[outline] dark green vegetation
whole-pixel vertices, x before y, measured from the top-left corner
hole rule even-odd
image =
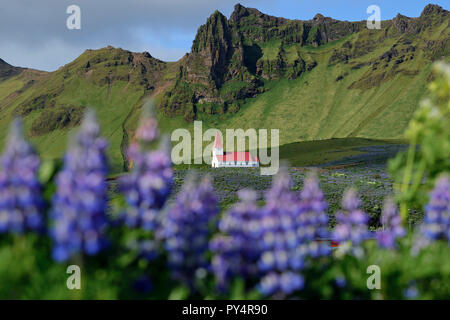
[[[297,167],[319,165],[324,165],[332,163],[346,165],[348,165],[348,159],[361,155],[367,155],[370,153],[370,158],[381,157],[385,160],[393,153],[398,150],[400,146],[399,141],[374,140],[358,138],[342,138],[340,139],[333,139],[318,141],[311,141],[288,144],[281,146],[279,151],[281,159],[285,160],[291,165]],[[375,152],[371,152],[370,147],[375,147]],[[361,162],[367,162],[362,159]]]
[[[146,98],[153,98],[157,104],[159,121],[162,129],[168,132],[181,127],[192,129],[191,120],[204,120],[204,128],[279,128],[281,145],[297,142],[352,137],[375,139],[400,139],[430,80],[431,63],[436,60],[449,57],[449,12],[436,5],[428,5],[417,19],[400,15],[389,21],[382,21],[382,30],[367,30],[365,21],[357,22],[338,21],[319,14],[309,21],[291,20],[266,15],[256,10],[237,5],[229,20],[219,12],[215,12],[199,29],[190,52],[177,62],[167,63],[154,58],[148,53],[135,53],[112,47],[86,51],[74,61],[51,73],[13,67],[0,60],[0,136],[4,136],[12,117],[20,115],[40,152],[46,158],[61,157],[69,134],[79,122],[82,109],[90,107],[96,110],[104,135],[109,139],[111,163],[115,172],[122,171],[126,161],[124,151],[133,135],[140,109]]]

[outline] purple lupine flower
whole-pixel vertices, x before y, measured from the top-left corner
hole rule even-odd
[[[343,288],[347,285],[347,281],[345,277],[341,276],[339,276],[334,279],[334,282],[338,288]]]
[[[333,233],[334,240],[341,242],[350,241],[354,248],[358,248],[360,243],[369,238],[369,233],[367,225],[368,221],[367,215],[360,209],[361,203],[355,190],[351,189],[346,191],[343,197],[342,204],[344,211],[338,212],[337,215],[337,225]]]
[[[172,270],[172,274],[175,279],[182,281],[192,286],[194,282],[195,275],[198,270],[207,268],[208,264],[206,255],[208,248],[209,237],[210,233],[209,229],[210,225],[215,219],[218,213],[217,200],[213,187],[209,178],[204,178],[198,186],[191,179],[186,182],[182,190],[178,195],[174,204],[163,218],[161,227],[158,233],[158,237],[164,241],[164,245],[168,255],[168,262],[169,266]]]
[[[159,138],[159,131],[156,120],[152,116],[150,110],[147,108],[143,111],[140,123],[136,133],[137,140],[131,144],[128,150],[128,157],[132,160],[133,166],[131,172],[121,177],[119,181],[119,186],[120,190],[124,195],[127,203],[127,207],[121,215],[121,220],[130,228],[144,229],[147,233],[144,239],[134,239],[129,245],[130,248],[137,250],[142,257],[150,261],[157,257],[159,245],[155,238],[155,234],[160,225],[161,215],[161,210],[165,204],[172,190],[173,178],[173,172],[167,138],[160,142],[159,149],[154,150],[150,149],[150,145]]]
[[[304,245],[305,233],[304,228],[299,217],[301,213],[298,195],[291,191],[292,183],[286,168],[281,168],[274,180],[271,188],[266,194],[266,204],[262,211],[263,216],[260,220],[261,244],[262,253],[258,263],[259,270],[263,275],[258,287],[260,292],[265,295],[276,293],[281,293],[288,295],[303,288],[304,282],[300,272],[303,268],[305,259],[309,252],[308,247]]]
[[[210,250],[214,253],[211,264],[211,267],[216,279],[217,286],[221,291],[225,291],[228,287],[229,280],[235,275],[239,274],[239,270],[241,269],[241,263],[240,248],[242,243],[231,236],[227,235],[218,235],[212,239],[209,245]]]
[[[384,229],[376,233],[377,241],[380,247],[387,248],[391,249],[395,247],[396,238],[403,237],[406,233],[404,229],[401,224],[401,217],[396,206],[393,201],[392,198],[388,198],[385,203],[381,217],[381,223]]]
[[[42,215],[42,211],[44,204],[41,192],[41,186],[38,179],[37,174],[40,163],[39,158],[32,146],[26,141],[23,135],[22,123],[20,119],[15,119],[12,123],[4,152],[1,157],[0,182],[0,233],[5,232],[11,232],[20,233],[28,230],[37,231],[42,231],[44,227],[44,220]]]
[[[51,214],[54,222],[51,233],[54,242],[53,257],[56,261],[64,261],[70,258],[74,253],[83,252],[90,255],[95,255],[106,246],[105,229],[107,221],[105,213],[107,205],[107,189],[106,178],[108,170],[106,153],[107,143],[100,135],[100,129],[93,112],[88,110],[81,126],[64,158],[64,168],[58,175],[56,180],[57,190],[53,200],[53,206]]]
[[[426,211],[422,230],[423,235],[430,240],[434,240],[441,239],[450,241],[450,180],[448,175],[443,175],[436,180],[435,186],[430,195],[429,203],[426,205],[425,210]]]
[[[250,278],[256,275],[258,271],[257,264],[261,251],[259,247],[259,241],[261,234],[259,223],[261,216],[261,211],[256,204],[256,192],[244,189],[238,192],[240,200],[234,207],[224,214],[219,224],[219,228],[225,235],[216,236],[210,243],[210,250],[216,254],[212,261],[212,268],[217,280],[219,288],[223,290],[227,288],[227,283],[231,277],[239,275],[246,278]]]
[[[128,205],[124,215],[124,220],[126,225],[131,228],[142,228],[148,231],[156,231],[159,212],[166,202],[172,189],[173,171],[169,154],[164,149],[146,152],[142,152],[137,145],[132,145],[131,150],[137,154],[133,157],[134,165],[132,172],[120,178],[120,190],[124,195]]]
[[[137,132],[138,142],[133,142],[128,150],[128,156],[133,162],[133,167],[130,173],[121,177],[120,182],[120,190],[124,194],[128,206],[123,216],[126,226],[133,228],[142,228],[148,231],[153,231],[157,230],[159,212],[166,202],[171,192],[173,179],[173,171],[169,152],[165,141],[160,144],[159,150],[146,150],[145,145],[157,139],[159,133],[156,120],[144,114]]]
[[[434,240],[447,240],[450,244],[450,182],[448,174],[445,174],[437,178],[434,189],[430,192],[430,199],[428,203],[425,207],[425,219],[419,227],[414,239],[412,250],[411,249],[413,255],[417,255],[425,248],[431,244]]]
[[[260,282],[258,286],[259,291],[262,295],[267,296],[271,295],[278,291],[279,291],[280,285],[280,281],[279,276],[276,272],[271,272],[264,276],[264,277]]]
[[[136,132],[136,136],[140,141],[145,142],[152,142],[158,138],[159,136],[159,132],[157,120],[151,116],[143,116]]]
[[[416,281],[412,281],[407,288],[403,291],[405,297],[412,300],[417,299],[419,295],[419,291],[415,282]]]
[[[296,291],[301,290],[304,286],[304,278],[299,274],[295,272],[287,271],[286,272],[280,273],[271,272],[266,275],[261,281],[258,286],[259,292],[265,296],[273,295],[278,292],[281,292],[287,295],[294,293]]]
[[[297,215],[297,220],[300,227],[298,231],[303,236],[303,240],[308,247],[310,256],[315,257],[328,254],[332,251],[327,241],[315,241],[319,239],[329,239],[328,224],[328,217],[326,210],[328,207],[325,197],[319,186],[318,180],[316,174],[310,174],[306,179],[303,187],[300,193],[300,214]]]

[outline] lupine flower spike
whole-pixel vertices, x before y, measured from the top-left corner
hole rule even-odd
[[[216,218],[218,212],[217,201],[211,181],[207,178],[203,179],[199,185],[195,185],[192,178],[185,183],[174,204],[163,218],[161,229],[158,233],[159,238],[163,239],[165,248],[168,255],[168,263],[174,278],[187,284],[193,287],[195,277],[198,271],[207,269],[208,264],[206,253],[208,249],[209,231],[210,225]]]
[[[7,232],[19,233],[30,230],[37,231],[42,231],[44,227],[44,222],[42,214],[43,202],[41,195],[41,187],[37,175],[40,161],[32,146],[24,139],[23,132],[22,123],[20,119],[16,119],[12,123],[4,152],[1,157],[0,182],[0,233]]]
[[[257,262],[260,256],[260,246],[259,246],[261,231],[259,224],[261,217],[261,211],[256,204],[256,192],[244,189],[238,192],[240,200],[234,207],[224,214],[219,224],[219,230],[225,234],[214,237],[210,244],[210,248],[215,254],[212,263],[212,268],[218,283],[219,289],[223,290],[227,288],[229,280],[235,276],[241,276],[245,278],[253,278],[258,274]]]
[[[303,245],[304,231],[299,222],[299,200],[296,194],[290,190],[292,185],[287,169],[283,167],[274,179],[271,189],[266,194],[266,205],[263,210],[263,215],[260,226],[262,253],[258,264],[259,269],[263,276],[258,286],[260,292],[264,295],[269,295],[277,293],[288,295],[303,288],[304,280],[300,273],[304,265],[304,260],[308,253],[308,249]]]
[[[388,198],[385,203],[381,217],[382,231],[377,232],[376,237],[377,237],[377,241],[380,247],[391,249],[395,248],[395,243],[397,238],[402,237],[406,234],[404,229],[401,224],[402,220],[399,212],[397,208],[392,199],[393,198]]]
[[[437,179],[434,188],[430,194],[430,199],[425,208],[426,213],[424,221],[423,230],[424,236],[431,240],[435,240],[440,239],[450,241],[450,180],[448,175],[443,175]]]
[[[149,112],[145,113],[140,126],[137,130],[137,135],[138,141],[133,142],[128,150],[128,154],[133,162],[133,167],[131,172],[120,179],[120,188],[125,196],[128,206],[124,215],[125,224],[129,227],[134,228],[142,228],[148,231],[155,231],[157,227],[157,222],[160,209],[163,207],[171,191],[172,186],[173,174],[171,163],[170,154],[165,142],[160,144],[160,149],[152,151],[145,149],[146,145],[158,138],[158,131],[156,120],[145,116]]]
[[[107,221],[105,213],[107,205],[107,188],[106,179],[108,170],[106,154],[107,142],[100,135],[100,129],[93,112],[88,110],[81,126],[64,158],[64,167],[57,177],[57,191],[53,199],[53,208],[51,214],[53,221],[51,235],[54,241],[53,258],[58,261],[64,261],[80,251],[90,255],[96,254],[106,246],[105,229]]]
[[[361,202],[357,195],[356,191],[353,188],[344,193],[342,203],[343,211],[337,213],[337,225],[335,228],[333,235],[334,240],[341,242],[346,242],[352,245],[353,253],[357,255],[361,254],[360,245],[361,243],[369,238],[369,233],[367,225],[368,221],[368,217],[360,208]]]
[[[136,132],[136,141],[132,142],[128,150],[128,156],[132,162],[132,167],[131,172],[121,177],[119,183],[121,191],[124,195],[127,203],[127,207],[123,213],[122,219],[126,226],[133,228],[142,229],[148,232],[145,239],[134,239],[129,245],[130,248],[137,249],[141,255],[148,260],[153,260],[158,254],[158,244],[155,239],[155,234],[159,226],[161,218],[161,210],[165,204],[169,196],[172,189],[173,177],[173,172],[170,154],[169,142],[165,138],[160,141],[159,149],[155,150],[151,150],[151,145],[160,138],[157,122],[153,116],[151,110],[151,106],[145,105],[142,114],[141,120]]]
[[[297,222],[299,225],[299,233],[303,236],[303,240],[308,247],[309,255],[316,257],[329,254],[332,251],[328,242],[330,237],[328,230],[328,216],[326,212],[328,206],[323,193],[319,186],[319,182],[315,174],[311,173],[305,180],[303,188],[300,193],[300,213],[297,217]]]

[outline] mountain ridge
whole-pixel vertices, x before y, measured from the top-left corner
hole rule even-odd
[[[422,97],[429,79],[432,62],[449,56],[449,11],[435,5],[427,5],[419,17],[411,18],[398,14],[394,19],[383,21],[381,30],[367,30],[365,21],[341,21],[318,14],[309,20],[292,20],[266,15],[258,10],[237,4],[229,19],[216,10],[199,28],[190,51],[177,62],[165,62],[153,57],[148,52],[138,53],[110,46],[96,50],[87,50],[76,59],[52,73],[13,67],[0,61],[0,133],[3,137],[11,117],[22,116],[33,140],[48,157],[59,157],[64,149],[66,136],[79,124],[84,109],[89,106],[96,110],[105,133],[112,141],[111,154],[113,166],[120,168],[127,162],[124,151],[134,132],[140,108],[147,97],[153,98],[157,105],[159,119],[163,129],[168,132],[179,127],[190,127],[193,120],[203,120],[206,127],[229,128],[281,128],[281,144],[299,141],[334,138],[351,136],[386,139],[398,139]]]

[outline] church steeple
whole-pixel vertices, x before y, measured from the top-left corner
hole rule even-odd
[[[223,155],[223,146],[221,136],[219,131],[217,131],[215,138],[214,144],[213,147],[213,156],[216,155]]]

